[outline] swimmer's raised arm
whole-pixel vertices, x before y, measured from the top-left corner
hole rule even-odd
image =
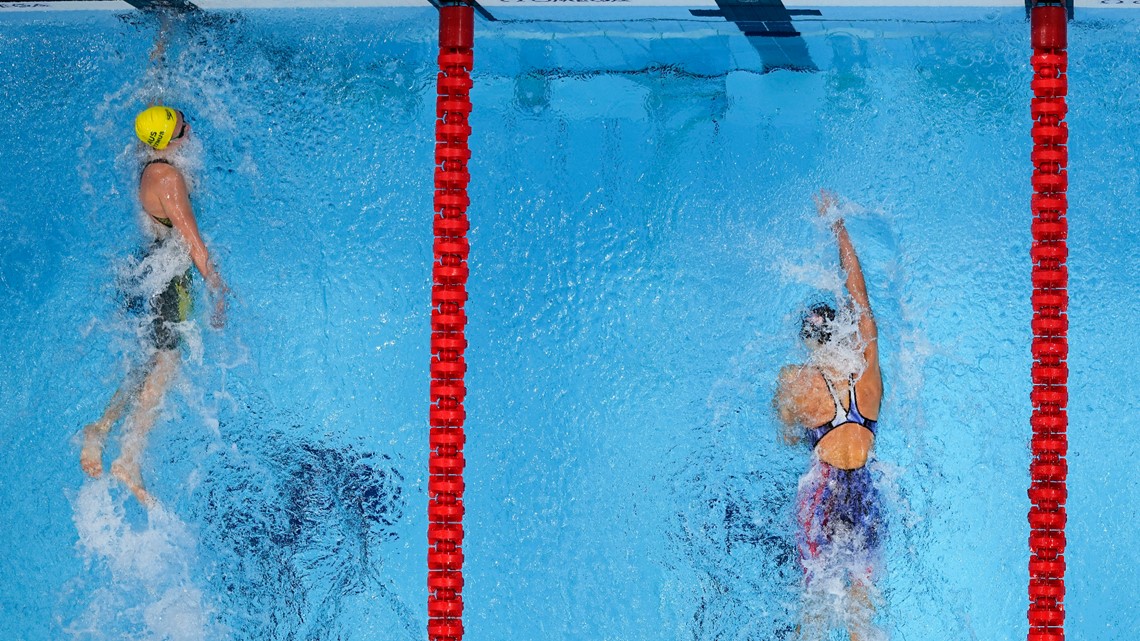
[[[867,368],[860,380],[868,380],[881,394],[881,377],[879,364],[877,328],[871,308],[865,280],[858,257],[842,218],[837,218],[832,226],[837,242],[841,267],[846,275],[846,287],[858,314],[858,321],[860,336],[865,343],[864,356]],[[820,214],[823,215],[837,204],[836,195],[822,190],[816,201]]]
[[[170,12],[164,12],[161,14],[159,32],[155,44],[150,56],[151,62],[158,62],[164,57],[171,24]]]
[[[835,234],[839,251],[840,264],[846,275],[846,288],[860,315],[860,330],[864,332],[864,338],[868,338],[875,334],[875,327],[865,281],[861,265],[842,219],[838,219],[831,227]],[[862,323],[864,318],[869,322],[869,326],[865,328]]]

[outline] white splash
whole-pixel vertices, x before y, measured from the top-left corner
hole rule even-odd
[[[827,327],[831,334],[831,340],[810,351],[808,364],[820,369],[839,373],[857,380],[862,374],[866,367],[864,351],[867,344],[858,327],[860,312],[846,300],[841,299],[835,319],[827,323]]]
[[[180,234],[171,233],[165,241],[157,244],[140,259],[130,259],[120,267],[120,277],[125,281],[137,287],[137,293],[152,298],[157,296],[165,290],[170,281],[186,273],[192,266],[187,245]]]
[[[884,561],[882,554],[859,528],[851,527],[838,519],[825,523],[812,519],[808,536],[813,539],[826,538],[828,542],[816,557],[800,560],[806,570],[801,601],[801,640],[828,640],[831,631],[837,628],[846,630],[851,637],[866,641],[885,641],[888,637],[873,621],[883,601],[879,587]],[[818,468],[814,466],[800,478],[800,494],[821,482]],[[877,464],[873,460],[868,466]]]
[[[124,500],[129,494],[117,488],[114,481],[104,478],[86,483],[72,499],[73,519],[79,535],[78,548],[89,568],[104,569],[110,574],[107,584],[91,592],[85,612],[65,630],[72,638],[85,640],[126,639],[133,641],[203,641],[229,638],[228,631],[217,620],[217,614],[193,579],[197,563],[196,541],[190,529],[172,512],[159,503],[147,510],[147,523],[143,525],[128,522]]]

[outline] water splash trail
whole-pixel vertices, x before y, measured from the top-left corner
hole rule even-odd
[[[79,535],[78,548],[87,566],[106,583],[92,591],[83,613],[65,629],[71,638],[79,640],[128,639],[134,641],[209,641],[229,639],[229,631],[217,621],[217,612],[196,582],[197,542],[191,528],[160,503],[147,510],[146,523],[135,523],[124,500],[128,495],[113,488],[114,481],[105,478],[88,482],[72,498],[73,520]]]

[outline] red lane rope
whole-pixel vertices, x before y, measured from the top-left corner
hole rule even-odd
[[[1068,130],[1064,120],[1067,110],[1067,15],[1065,6],[1034,6],[1031,15],[1034,77],[1031,84],[1034,97],[1031,102],[1033,147],[1032,246],[1033,363],[1032,368],[1032,450],[1029,523],[1030,529],[1028,641],[1064,641],[1064,596],[1067,453],[1067,277],[1067,148]]]
[[[465,384],[465,333],[469,244],[466,235],[470,225],[467,218],[470,150],[467,143],[471,132],[469,124],[473,34],[473,8],[465,4],[440,8],[440,51],[438,60],[434,216],[434,252],[431,325],[430,444],[428,494],[428,634],[430,641],[458,641],[462,639],[463,531]]]

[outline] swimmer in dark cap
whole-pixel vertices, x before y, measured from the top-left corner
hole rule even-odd
[[[884,532],[877,492],[866,464],[872,454],[883,393],[876,329],[859,260],[841,217],[832,224],[850,301],[841,314],[825,302],[810,306],[803,315],[800,334],[811,355],[805,363],[782,368],[774,404],[785,429],[784,439],[791,444],[806,439],[812,450],[811,469],[800,480],[797,502],[797,546],[805,580],[805,603],[799,638],[813,641],[827,638],[834,613],[826,599],[812,598],[824,593],[847,593],[847,611],[840,614],[852,641],[869,641],[883,637],[870,621],[874,613],[874,577]],[[824,191],[815,199],[820,215],[831,215],[837,203],[835,195]]]

